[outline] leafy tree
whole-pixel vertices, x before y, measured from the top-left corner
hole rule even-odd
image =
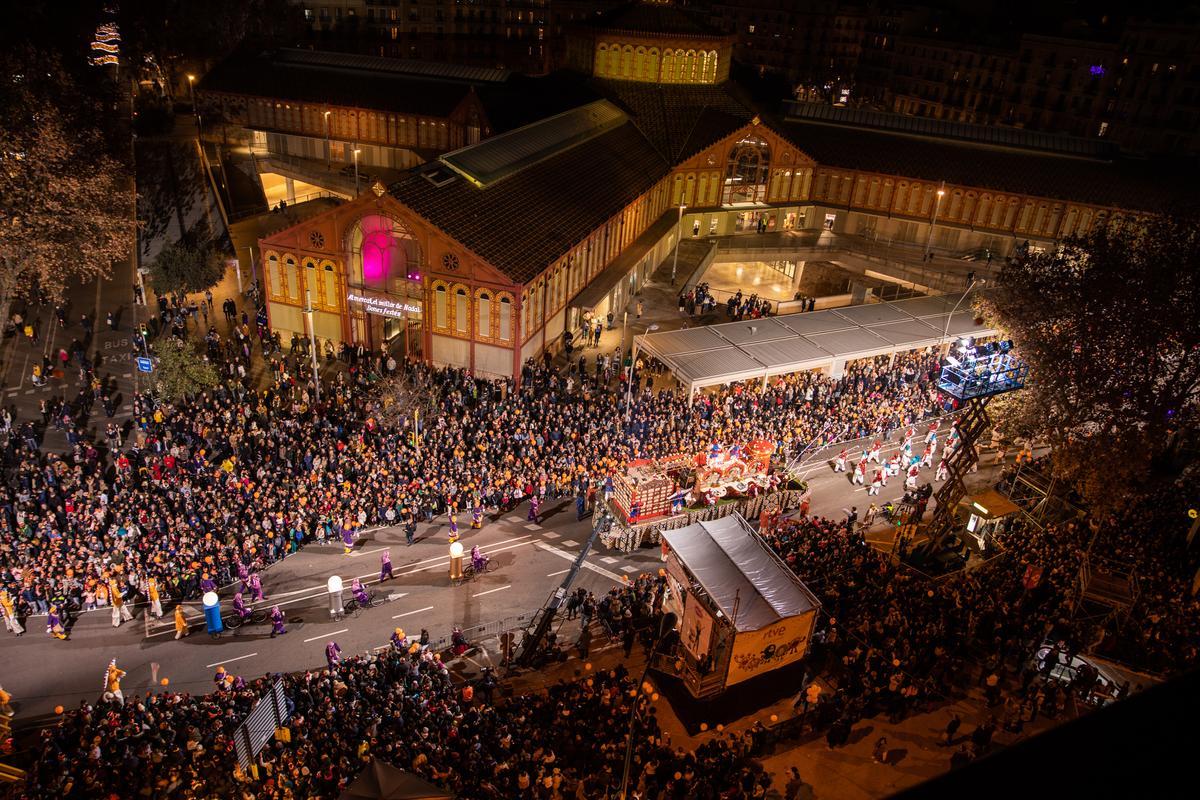
[[[156,360],[153,376],[155,394],[165,400],[172,402],[216,387],[220,379],[218,371],[192,343],[169,337],[157,344],[153,350]]]
[[[150,265],[149,275],[152,288],[159,295],[176,293],[187,294],[202,292],[216,285],[224,275],[225,265],[223,253],[211,244],[197,242],[189,238],[163,248]]]
[[[1055,468],[1095,509],[1112,510],[1148,479],[1157,459],[1168,453],[1174,433],[1194,427],[1200,402],[1200,218],[1191,210],[1180,215],[1155,217],[1136,224],[1113,225],[1067,242],[1058,252],[1031,255],[1003,268],[996,289],[981,301],[981,310],[1011,335],[1032,370],[1029,388],[998,405],[1001,433],[1047,438],[1053,449]]]
[[[130,256],[135,227],[129,171],[106,153],[106,142],[95,120],[102,115],[94,100],[77,92],[71,76],[51,52],[24,47],[0,50],[0,167],[0,329],[7,326],[14,301],[40,290],[53,299],[61,297],[65,286],[109,275],[112,262]]]

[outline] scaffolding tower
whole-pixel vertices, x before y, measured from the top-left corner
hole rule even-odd
[[[1013,352],[1011,341],[994,342],[975,348],[969,340],[963,340],[956,349],[957,355],[948,355],[938,381],[938,389],[963,404],[964,410],[957,423],[959,444],[946,463],[947,479],[934,495],[935,505],[932,519],[926,529],[927,541],[922,552],[925,559],[934,557],[943,550],[948,540],[956,533],[958,525],[955,510],[966,495],[965,477],[978,462],[977,441],[991,423],[986,407],[992,398],[1024,387],[1029,367]]]

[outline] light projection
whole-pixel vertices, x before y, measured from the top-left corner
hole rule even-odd
[[[370,215],[363,218],[355,225],[350,237],[351,252],[352,278],[357,280],[359,286],[380,291],[388,291],[392,282],[407,277],[418,268],[415,260],[410,264],[409,251],[414,244],[409,233],[402,225],[389,217],[378,215]]]

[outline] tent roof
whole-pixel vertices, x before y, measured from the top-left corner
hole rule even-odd
[[[661,533],[670,548],[713,600],[724,616],[732,621],[736,631],[752,631],[818,608],[818,600],[769,549],[740,515],[736,514]]]
[[[635,337],[639,347],[668,365],[682,384],[695,388],[830,366],[835,362],[933,346],[946,339],[968,336],[989,336],[999,332],[976,323],[970,297],[957,294],[934,297],[921,297],[897,302],[871,304],[679,330],[651,333]]]
[[[453,795],[414,775],[377,759],[373,760],[341,794],[339,800],[453,800]]]

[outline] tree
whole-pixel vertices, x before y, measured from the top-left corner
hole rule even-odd
[[[201,243],[190,237],[166,247],[156,256],[150,267],[150,282],[155,292],[160,295],[175,293],[189,294],[204,291],[216,285],[224,275],[225,265],[223,253],[210,243]]]
[[[127,169],[104,152],[106,143],[94,120],[101,115],[96,103],[74,91],[72,79],[52,54],[27,47],[0,51],[0,175],[0,330],[7,327],[14,301],[40,291],[57,300],[66,286],[109,275],[112,262],[130,256],[135,228],[132,193]]]
[[[192,343],[172,337],[163,340],[152,349],[156,358],[154,374],[154,394],[165,400],[172,402],[213,388],[218,385],[220,378],[216,369]]]
[[[997,406],[1001,433],[1044,437],[1051,443],[1056,472],[1073,485],[1094,509],[1113,510],[1150,477],[1152,466],[1168,451],[1174,433],[1195,426],[1200,398],[1200,220],[1192,211],[1102,228],[1081,239],[1070,240],[1058,251],[1027,256],[1002,269],[997,288],[981,301],[981,311],[1011,335],[1030,368],[1030,387]]]

